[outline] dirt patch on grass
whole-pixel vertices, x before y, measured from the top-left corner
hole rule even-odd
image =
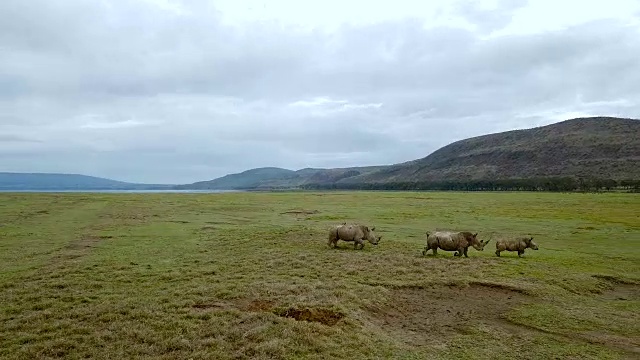
[[[630,338],[599,332],[592,332],[590,333],[584,334],[581,336],[590,343],[594,343],[599,344],[610,347],[620,349],[624,351],[630,356],[637,356],[637,358],[640,358],[640,337],[637,336]]]
[[[525,295],[531,295],[529,291],[525,289],[515,286],[507,284],[488,282],[473,281],[469,283],[471,286],[482,287],[486,287],[486,288],[502,290],[508,292],[513,292]]]
[[[640,284],[627,280],[613,276],[596,274],[591,276],[593,277],[602,280],[606,283],[606,289],[599,292],[602,299],[607,300],[636,301],[640,301]]]
[[[397,288],[392,290],[389,303],[381,307],[372,307],[368,309],[372,315],[373,321],[384,329],[388,329],[400,339],[404,339],[409,345],[418,346],[439,344],[446,341],[448,337],[469,332],[472,326],[482,324],[494,327],[514,327],[504,316],[515,306],[524,304],[532,300],[520,290],[507,285],[488,283],[472,283],[467,286],[447,285],[434,285],[430,287],[419,287]]]
[[[343,313],[338,312],[325,308],[299,308],[291,307],[283,310],[274,311],[275,314],[281,317],[292,318],[298,321],[302,321],[317,322],[329,326],[333,326],[345,316]]]
[[[382,306],[371,306],[367,308],[374,323],[397,339],[401,339],[408,345],[417,347],[428,346],[440,346],[447,343],[452,337],[472,333],[475,327],[481,326],[492,333],[501,334],[495,336],[508,336],[513,342],[541,334],[545,334],[575,341],[601,345],[631,354],[640,354],[639,337],[626,337],[596,332],[585,334],[556,332],[510,321],[506,316],[513,308],[537,302],[530,294],[528,290],[507,284],[488,282],[471,282],[467,286],[458,284],[440,284],[400,287],[392,288],[388,303]],[[618,300],[638,300],[639,289],[637,284],[619,284],[613,289],[601,295]]]
[[[640,301],[640,285],[632,284],[620,284],[613,287],[613,289],[605,291],[601,294],[601,297],[606,300],[636,301]]]
[[[106,239],[110,239],[112,236],[101,236],[85,235],[76,240],[72,241],[65,246],[60,251],[55,257],[56,260],[66,260],[81,257],[87,254],[91,249],[95,247],[102,241]]]

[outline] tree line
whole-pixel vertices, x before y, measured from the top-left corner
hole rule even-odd
[[[632,192],[640,192],[640,180],[621,180],[590,178],[557,177],[553,178],[504,179],[488,180],[450,181],[430,181],[375,183],[359,183],[349,184],[345,183],[313,184],[306,184],[300,187],[307,190],[417,190],[454,191],[535,191],[558,192],[597,192],[614,190]]]

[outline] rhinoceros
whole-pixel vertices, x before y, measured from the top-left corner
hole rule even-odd
[[[437,248],[446,251],[456,251],[453,256],[463,256],[468,257],[467,253],[469,246],[473,246],[477,251],[483,251],[485,245],[489,243],[490,239],[485,242],[477,238],[477,233],[473,234],[467,231],[461,232],[439,231],[433,232],[435,233],[426,232],[427,238],[427,244],[422,252],[425,256],[430,249],[435,257],[437,254]]]
[[[368,226],[357,224],[348,224],[344,223],[332,228],[329,233],[329,238],[328,245],[333,248],[337,247],[338,240],[348,241],[349,242],[354,241],[354,249],[358,249],[359,244],[361,250],[364,246],[365,239],[375,246],[381,240],[381,236],[378,236],[374,233],[375,227],[369,228]]]
[[[518,257],[522,257],[524,253],[525,249],[530,248],[534,250],[538,250],[538,245],[533,241],[533,237],[519,237],[515,239],[504,240],[500,240],[496,241],[496,252],[495,252],[498,257],[500,256],[500,252],[505,251],[511,251],[509,252],[518,251]]]

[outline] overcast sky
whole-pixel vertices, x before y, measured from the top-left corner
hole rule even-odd
[[[639,117],[640,102],[640,0],[581,1],[577,0],[415,1],[313,0],[190,0],[0,0],[0,171],[79,173],[135,182],[182,183],[205,180],[255,167],[276,166],[293,169],[388,164],[418,159],[453,141],[487,133],[544,125],[578,116],[595,115]]]

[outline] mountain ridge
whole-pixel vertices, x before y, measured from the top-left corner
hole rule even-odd
[[[542,188],[551,187],[549,181],[559,183],[568,188],[589,179],[597,179],[601,184],[622,183],[635,184],[640,178],[640,119],[609,117],[585,117],[571,119],[547,125],[481,135],[455,141],[436,150],[422,158],[390,165],[332,168],[306,168],[295,170],[273,167],[261,167],[226,175],[215,179],[177,185],[138,184],[77,174],[35,173],[0,173],[0,190],[137,190],[167,189],[186,190],[264,190],[287,189],[336,189],[439,188],[448,189],[451,183],[482,184],[481,188]],[[533,180],[539,185],[530,185]]]

